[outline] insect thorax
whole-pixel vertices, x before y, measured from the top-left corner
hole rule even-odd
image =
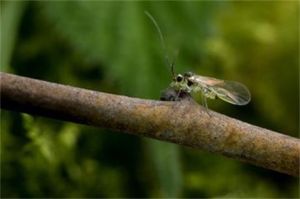
[[[190,93],[192,90],[193,89],[189,87],[186,82],[183,81],[183,82],[172,81],[170,85],[170,88],[171,86],[174,90],[178,91],[182,91]]]
[[[175,79],[171,82],[170,87],[172,87],[174,90],[179,91],[190,93],[192,92],[195,93],[200,93],[204,95],[206,97],[211,99],[215,99],[216,98],[216,94],[206,86],[193,81],[191,85],[191,81],[190,76],[183,76],[183,80],[179,81]]]

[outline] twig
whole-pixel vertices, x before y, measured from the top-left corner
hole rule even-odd
[[[266,168],[291,175],[295,176],[299,176],[299,165],[300,143],[299,139],[295,138],[249,124],[212,111],[210,111],[211,116],[208,115],[204,108],[193,102],[188,100],[177,102],[169,102],[140,99],[92,91],[18,76],[4,73],[1,73],[1,108],[45,116],[68,121],[101,127],[109,128],[136,135],[140,135],[179,144],[220,154]]]

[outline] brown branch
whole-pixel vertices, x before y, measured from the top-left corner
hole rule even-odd
[[[34,114],[95,126],[109,128],[136,135],[140,135],[179,144],[220,154],[259,166],[295,176],[299,176],[299,165],[300,143],[299,139],[291,137],[237,120],[215,112],[210,111],[210,117],[203,108],[191,101],[169,102],[140,99],[98,92],[27,78],[9,74],[1,73],[1,108]]]

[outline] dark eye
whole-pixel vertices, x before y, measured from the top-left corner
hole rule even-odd
[[[188,79],[187,84],[189,87],[193,85],[193,83],[190,79],[189,81]]]
[[[177,83],[178,82],[181,82],[183,78],[181,75],[178,75],[176,78]]]

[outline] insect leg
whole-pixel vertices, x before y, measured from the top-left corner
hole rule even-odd
[[[203,105],[205,106],[205,109],[208,115],[211,116],[209,112],[208,105],[207,104],[207,100],[204,94],[201,92],[202,104]]]
[[[177,94],[175,100],[175,101],[179,101],[178,100],[182,91],[181,89],[180,89]]]

